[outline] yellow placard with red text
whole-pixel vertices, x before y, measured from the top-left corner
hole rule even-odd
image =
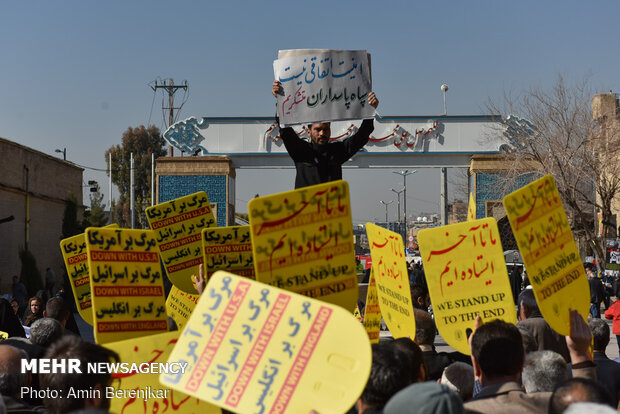
[[[200,296],[184,292],[173,285],[166,300],[166,312],[175,322],[179,330],[185,325],[197,303]]]
[[[376,284],[380,312],[394,338],[406,337],[415,338],[415,321],[403,242],[402,237],[398,234],[371,223],[366,223],[366,228],[372,259],[372,270]]]
[[[376,282],[373,272],[371,268],[365,307],[365,311],[363,319],[363,324],[365,329],[372,344],[379,343],[380,338],[381,320],[382,319],[377,292]]]
[[[150,230],[141,230],[98,228],[87,228],[85,234],[91,283],[95,340],[99,344],[139,337],[168,330],[163,281],[154,232]]]
[[[365,386],[370,372],[371,350],[364,328],[349,312],[339,307],[218,270],[211,278],[196,308],[167,362],[188,362],[189,366],[181,378],[161,374],[160,381],[165,385],[237,413],[308,413],[313,409],[320,413],[345,412],[355,403]]]
[[[112,374],[114,380],[111,387],[106,388],[106,392],[111,398],[110,412],[128,414],[161,413],[196,414],[221,414],[220,408],[163,385],[159,381],[159,373],[163,370],[168,370],[168,375],[174,375],[173,371],[177,372],[182,371],[184,365],[166,365],[167,360],[174,346],[177,342],[180,332],[176,331],[157,334],[123,341],[109,343],[104,346],[119,354],[121,364],[129,364],[129,368]],[[143,372],[129,370],[134,362]]]
[[[161,258],[170,281],[180,289],[188,293],[197,294],[190,275],[197,275],[199,265],[203,263],[201,232],[204,228],[216,226],[216,222],[206,193],[202,191],[197,193],[179,198],[150,207],[146,209],[146,214],[150,227],[154,231]]]
[[[437,328],[448,344],[463,354],[470,354],[467,330],[473,330],[476,316],[480,315],[484,322],[498,319],[514,324],[516,320],[516,313],[498,228],[495,218],[486,218],[472,221],[422,230],[417,234]]]
[[[502,200],[526,268],[540,310],[544,318],[555,331],[562,335],[569,335],[570,329],[569,310],[576,309],[586,320],[589,312],[590,296],[589,286],[583,265],[553,176],[547,175],[508,195]]]
[[[209,277],[213,273],[218,270],[224,270],[238,275],[255,278],[250,230],[250,226],[233,226],[229,227],[215,227],[202,230],[202,244],[205,267],[205,277]]]
[[[469,198],[469,200],[467,217],[467,221],[471,221],[476,220],[476,206],[475,201],[473,197],[473,195],[470,191]]]
[[[85,234],[83,233],[78,235],[64,239],[60,243],[60,247],[76,304],[77,309],[80,315],[88,324],[93,325],[93,318],[90,281],[85,238]],[[118,224],[112,224],[105,227],[108,228],[118,228]]]
[[[256,280],[271,285],[339,305],[352,312],[357,303],[358,291],[348,184],[344,181],[340,180],[264,197],[255,198],[249,202],[249,211]]]

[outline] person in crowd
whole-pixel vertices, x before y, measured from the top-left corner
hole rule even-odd
[[[552,392],[556,386],[568,379],[568,367],[566,362],[563,357],[554,351],[546,350],[536,351],[526,355],[525,361],[522,372],[522,383],[525,389],[528,394],[540,392]]]
[[[81,373],[50,373],[40,374],[40,385],[42,389],[56,389],[63,398],[51,398],[46,396],[43,401],[50,414],[93,413],[107,413],[110,403],[106,395],[105,388],[111,384],[112,378],[110,373],[104,372],[93,373],[83,369]],[[81,367],[86,367],[88,363],[101,363],[118,362],[119,358],[115,352],[101,346],[87,342],[76,336],[70,335],[63,337],[52,345],[46,353],[46,357],[53,360],[72,359],[78,359]],[[85,398],[77,398],[67,397],[70,391],[85,390],[90,392],[83,393]]]
[[[616,340],[618,345],[619,353],[620,351],[620,299],[618,299],[606,310],[604,314],[607,319],[613,319],[612,332],[616,336]]]
[[[523,345],[524,351],[526,355],[530,353],[538,350],[538,344],[533,334],[530,330],[526,328],[521,326],[517,326],[521,334]]]
[[[585,378],[572,378],[559,385],[553,392],[550,398],[548,414],[562,414],[572,404],[578,402],[590,402],[603,404],[613,408],[613,401],[611,396],[603,386],[596,381]]]
[[[34,321],[38,319],[43,318],[43,312],[44,308],[42,299],[38,296],[34,296],[29,299],[28,303],[30,312],[30,314],[25,318],[24,325],[30,327]]]
[[[19,306],[19,315],[22,315],[25,309],[26,305],[26,300],[28,296],[27,290],[24,284],[16,274],[12,279],[12,297],[18,302]]]
[[[514,265],[509,275],[509,279],[513,296],[514,303],[517,305],[522,283],[521,272],[518,266]]]
[[[331,123],[314,123],[308,126],[308,133],[312,142],[303,141],[291,127],[280,128],[280,135],[287,151],[295,164],[296,170],[295,188],[299,188],[342,179],[342,164],[358,152],[367,142],[374,128],[373,119],[365,119],[362,123],[358,131],[350,137],[338,142],[330,142],[331,134]],[[284,91],[281,84],[277,79],[272,86],[272,94],[276,96]],[[376,108],[379,102],[374,93],[370,92],[367,100],[368,104]]]
[[[444,352],[438,353],[434,346],[434,342],[437,330],[433,318],[426,312],[419,309],[414,309],[414,314],[416,326],[415,342],[418,344],[422,352],[427,372],[427,379],[435,381],[440,378],[445,367],[451,364],[453,361],[449,354]]]
[[[9,301],[3,298],[0,298],[0,331],[6,332],[10,337],[25,337],[25,332],[23,327],[17,316],[14,311]]]
[[[53,318],[60,322],[60,323],[64,329],[65,334],[69,333],[70,334],[80,335],[79,329],[67,303],[61,296],[54,296],[47,301],[45,309],[43,313],[45,317]]]
[[[435,382],[424,382],[410,385],[397,393],[388,401],[382,413],[387,414],[460,414],[464,413],[463,403],[460,397],[448,387],[442,384]]]
[[[406,356],[409,364],[408,371],[410,375],[410,383],[426,381],[427,378],[422,351],[418,345],[412,340],[410,338],[402,337],[403,338],[398,338],[389,343],[389,344],[394,346],[401,350]]]
[[[590,309],[590,313],[593,318],[600,318],[600,305],[604,298],[604,288],[602,283],[600,279],[596,277],[596,275],[591,267],[587,265],[586,272],[590,288],[590,303],[591,301]]]
[[[423,311],[427,311],[431,303],[428,289],[424,286],[419,284],[413,284],[410,288],[413,307],[416,309],[419,309]]]
[[[564,357],[567,362],[569,361],[569,353],[567,348],[565,339],[551,328],[540,312],[532,289],[526,289],[521,294],[519,300],[519,320],[516,327],[522,327],[528,329],[533,335],[538,345],[538,350],[551,350],[558,353]]]
[[[34,321],[30,329],[30,341],[34,344],[40,345],[42,347],[47,348],[62,337],[64,330],[60,322],[55,319],[46,317]]]
[[[550,392],[543,392],[526,394],[519,384],[524,360],[524,354],[521,336],[517,327],[499,320],[495,320],[483,325],[481,318],[477,316],[475,324],[476,329],[470,339],[471,357],[474,373],[482,385],[482,389],[472,400],[465,403],[466,410],[472,410],[476,412],[493,414],[505,412],[518,413],[546,413],[548,408]],[[590,359],[589,348],[592,334],[587,324],[577,311],[570,311],[570,336],[565,337],[573,366],[573,375],[578,376],[595,378],[594,365]]]
[[[32,384],[32,376],[27,372],[22,372],[21,367],[21,359],[28,359],[26,352],[10,345],[2,344],[0,347],[0,392],[8,413],[25,413],[29,414],[46,412],[45,408],[41,406],[32,406],[23,399],[21,392],[23,387],[29,388]]]
[[[475,378],[474,377],[473,367],[463,362],[457,361],[447,366],[444,370],[440,379],[440,383],[446,386],[460,396],[464,403],[472,398]]]
[[[614,400],[614,406],[617,406],[620,399],[620,364],[612,360],[607,357],[605,351],[610,339],[610,332],[609,327],[605,321],[601,319],[589,319],[589,326],[592,332],[593,340],[593,360],[596,365],[597,380],[601,384],[608,390]]]
[[[361,396],[356,403],[357,414],[366,414],[381,413],[385,405],[393,395],[410,384],[411,375],[408,371],[407,356],[395,346],[387,344],[372,344],[372,363],[370,376]]]

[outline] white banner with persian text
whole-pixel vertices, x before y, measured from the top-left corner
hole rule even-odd
[[[375,109],[366,102],[372,86],[369,54],[364,51],[336,51],[332,50],[316,51],[283,51],[279,53],[280,58],[274,61],[274,71],[275,79],[280,81],[284,92],[277,97],[277,112],[282,126],[288,126],[325,121],[364,119],[374,118]]]

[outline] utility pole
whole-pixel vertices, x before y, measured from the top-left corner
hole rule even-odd
[[[174,108],[174,95],[177,90],[182,89],[187,91],[188,87],[187,81],[185,80],[182,85],[175,85],[173,78],[169,78],[168,81],[164,80],[160,83],[155,79],[155,85],[151,87],[156,93],[157,89],[164,89],[168,94],[168,108],[162,106],[162,110],[168,109],[169,111],[168,124],[166,129],[174,123],[174,109],[180,109],[180,107]],[[169,147],[169,154],[172,158],[173,154],[173,147],[171,144]]]

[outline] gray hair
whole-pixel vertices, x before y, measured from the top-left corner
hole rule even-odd
[[[593,347],[595,351],[602,351],[604,352],[610,340],[610,331],[609,327],[605,321],[601,319],[597,318],[588,319],[588,323],[593,336]]]
[[[606,405],[597,403],[587,402],[575,402],[577,403],[570,404],[563,414],[617,414],[618,412],[612,408]]]
[[[0,394],[6,396],[17,397],[22,387],[25,387],[29,385],[29,375],[27,372],[21,373],[21,359],[28,359],[28,355],[24,350],[8,345],[0,345]]]
[[[64,329],[58,320],[49,317],[39,319],[32,324],[30,330],[30,341],[35,344],[39,345],[43,347],[47,347],[62,337]]]
[[[440,382],[459,395],[463,401],[467,401],[472,398],[474,386],[474,374],[473,367],[463,362],[454,362],[446,367],[443,372]]]
[[[549,350],[542,350],[533,352],[526,355],[526,357],[522,373],[522,381],[527,393],[542,392],[552,392],[557,385],[568,379],[568,370],[566,362],[560,354]]]

